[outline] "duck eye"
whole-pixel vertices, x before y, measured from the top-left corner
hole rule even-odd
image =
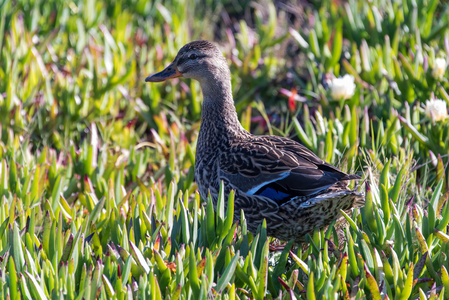
[[[198,56],[194,53],[193,53],[191,54],[190,54],[188,58],[192,60],[197,59]]]

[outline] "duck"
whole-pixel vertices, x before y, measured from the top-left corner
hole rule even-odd
[[[357,175],[345,173],[334,166],[324,161],[303,145],[289,138],[271,135],[254,135],[244,129],[239,121],[232,94],[231,73],[225,57],[216,45],[208,41],[200,40],[188,43],[181,48],[173,61],[165,69],[146,78],[145,82],[162,82],[177,77],[196,79],[201,87],[203,98],[200,126],[195,157],[195,178],[200,196],[206,200],[209,193],[216,208],[221,184],[223,184],[225,195],[234,190],[234,220],[239,220],[243,209],[248,230],[255,233],[260,225],[266,220],[267,235],[285,241],[293,239],[298,242],[304,242],[307,234],[313,234],[314,230],[326,227],[341,216],[341,210],[349,211],[354,207],[362,206],[364,202],[364,195],[348,187],[350,181],[362,179]]]

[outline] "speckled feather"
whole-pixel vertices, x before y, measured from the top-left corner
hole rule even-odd
[[[216,46],[206,41],[195,41],[182,47],[172,64],[184,77],[196,79],[200,82],[204,97],[201,124],[196,150],[195,175],[200,194],[205,199],[209,192],[216,204],[221,181],[224,183],[225,193],[235,190],[235,219],[239,219],[241,209],[245,213],[248,229],[254,233],[266,218],[268,235],[284,240],[294,239],[302,242],[306,234],[312,233],[314,229],[328,225],[339,216],[340,210],[349,210],[353,207],[363,205],[364,195],[347,188],[348,180],[360,179],[357,175],[349,175],[320,159],[306,147],[290,139],[276,136],[255,136],[246,131],[239,122],[234,105],[230,80],[230,72],[225,59]]]

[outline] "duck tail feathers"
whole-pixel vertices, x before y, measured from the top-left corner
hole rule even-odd
[[[345,174],[347,175],[340,179],[343,180],[360,180],[361,178],[361,177],[355,174]]]

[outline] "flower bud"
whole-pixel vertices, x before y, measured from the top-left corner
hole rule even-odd
[[[445,59],[443,58],[436,58],[434,64],[432,71],[432,76],[437,79],[442,79],[442,78],[446,71],[447,65],[447,63]]]
[[[444,120],[447,116],[447,108],[446,103],[444,100],[431,98],[431,99],[426,101],[425,112],[428,117],[435,121],[440,121]]]
[[[356,85],[355,85],[354,81],[354,77],[352,75],[346,74],[345,76],[331,79],[330,83],[329,84],[331,97],[335,100],[347,99],[351,98],[354,94]]]

